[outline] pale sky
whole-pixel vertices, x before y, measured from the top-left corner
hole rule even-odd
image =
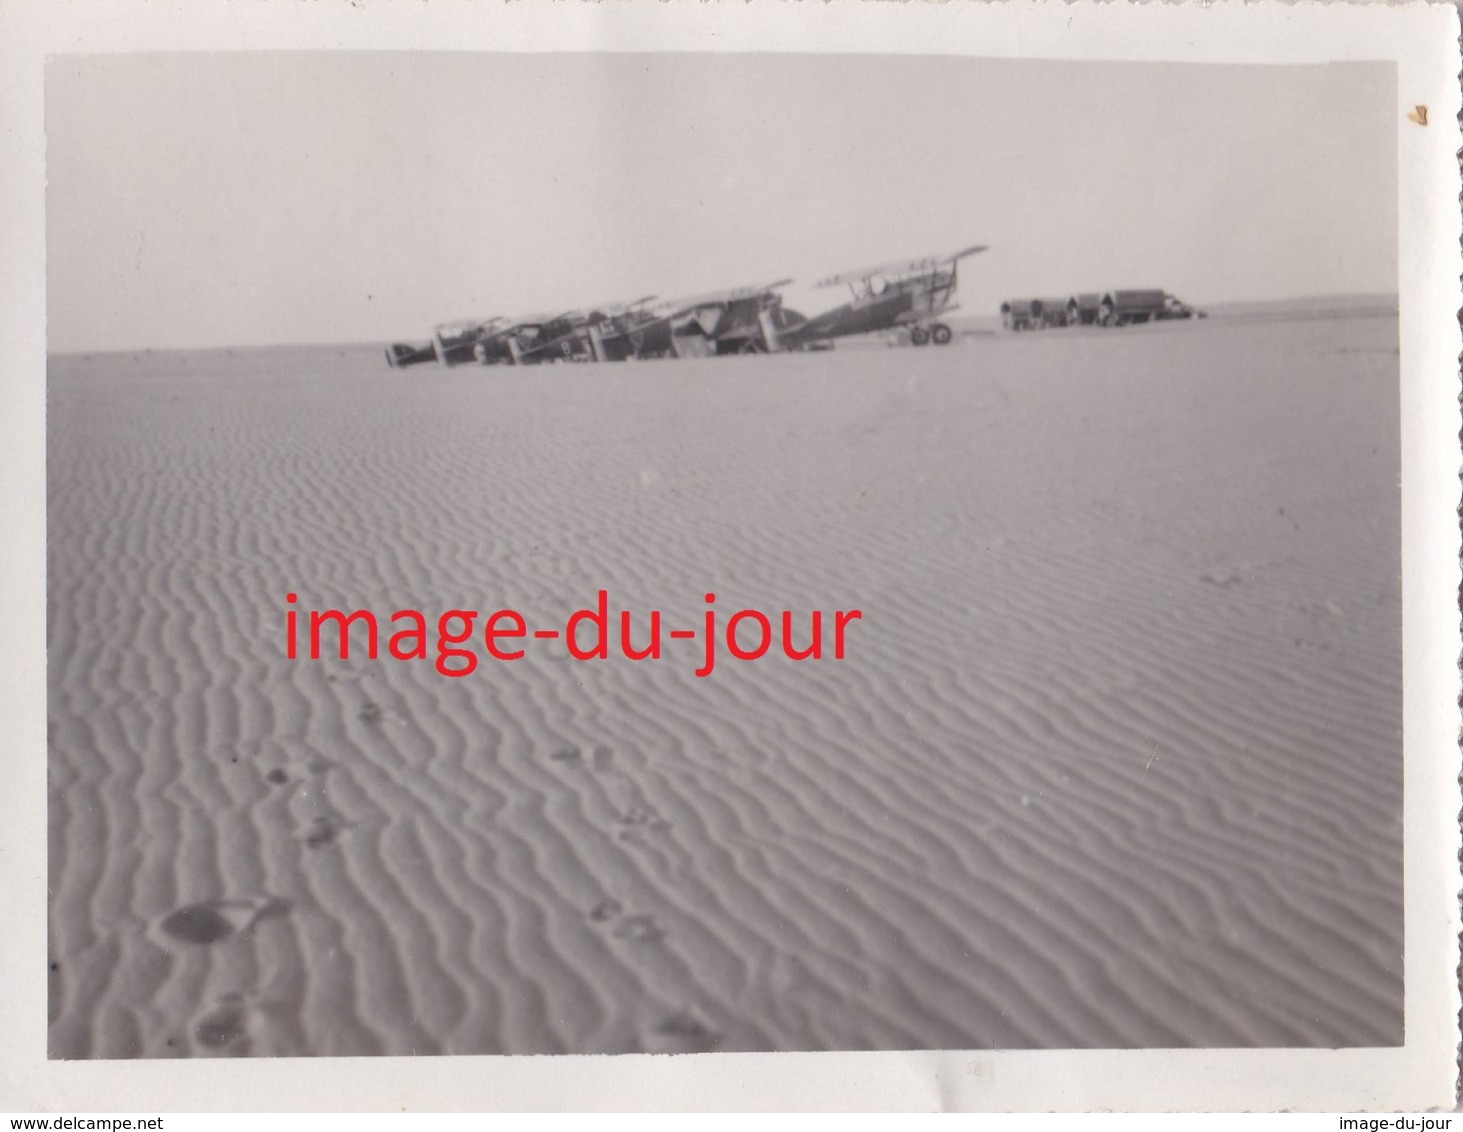
[[[1270,66],[1012,61],[901,56],[360,53],[57,56],[47,65],[48,346],[56,351],[423,339],[431,324],[461,317],[524,313],[796,278],[788,303],[808,315],[840,298],[802,285],[845,269],[987,242],[992,249],[961,267],[961,315],[993,315],[1003,297],[1159,286],[1196,303],[1397,290],[1396,83],[1393,65]]]

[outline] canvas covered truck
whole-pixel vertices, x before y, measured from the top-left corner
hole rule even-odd
[[[1165,295],[1165,309],[1158,317],[1162,319],[1177,319],[1206,318],[1207,314],[1194,308],[1171,295]]]
[[[1016,331],[1036,328],[1039,324],[1039,314],[1033,310],[1033,300],[1021,299],[1011,299],[1001,303],[1002,329]]]
[[[1001,328],[1007,331],[1039,331],[1050,326],[1067,326],[1067,300],[1063,298],[1009,298],[1001,306]]]
[[[1101,300],[1099,323],[1104,326],[1122,326],[1152,321],[1155,315],[1164,308],[1166,295],[1162,290],[1123,290],[1106,293]]]
[[[1060,298],[1011,299],[1003,303],[1000,309],[1003,329],[1020,331],[1026,330],[1063,327],[1071,323],[1068,300],[1061,297]]]
[[[1103,326],[1119,326],[1156,321],[1194,318],[1198,312],[1172,295],[1160,290],[1132,290],[1128,291],[1115,291],[1105,294],[1100,301],[1098,321]]]
[[[1179,300],[1172,294],[1156,289],[1077,293],[1067,298],[1010,299],[1000,306],[1003,329],[1018,331],[1045,328],[1076,326],[1113,327],[1160,321],[1207,317],[1204,313]]]
[[[1094,291],[1093,293],[1080,293],[1071,297],[1067,303],[1068,325],[1097,325],[1101,318],[1103,295]]]
[[[1067,299],[1062,297],[1033,299],[1033,309],[1042,327],[1051,328],[1063,327],[1069,324]]]

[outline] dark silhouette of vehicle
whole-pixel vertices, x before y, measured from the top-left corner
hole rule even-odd
[[[1035,299],[1011,299],[1001,304],[1002,325],[1004,329],[1016,331],[1063,327],[1069,325],[1072,321],[1069,311],[1069,300],[1065,298],[1039,298]]]
[[[1011,299],[1003,302],[1000,308],[1003,329],[1015,331],[1072,326],[1118,327],[1151,322],[1208,317],[1161,289],[1081,293],[1064,299]]]
[[[1068,316],[1067,325],[1094,325],[1099,323],[1101,316],[1101,309],[1103,297],[1102,293],[1079,293],[1068,300],[1067,306]]]
[[[1104,326],[1123,326],[1150,322],[1205,317],[1202,312],[1198,312],[1172,295],[1161,290],[1149,289],[1145,290],[1114,291],[1104,295],[1100,301],[1098,322]]]

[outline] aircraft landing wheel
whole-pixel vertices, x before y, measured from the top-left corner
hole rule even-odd
[[[916,346],[925,346],[930,340],[930,332],[922,326],[913,326],[910,330],[910,339],[912,344]]]
[[[936,323],[932,329],[932,339],[935,345],[941,346],[946,345],[952,340],[952,332],[950,327],[942,323]]]

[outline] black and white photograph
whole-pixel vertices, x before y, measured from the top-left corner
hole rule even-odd
[[[483,49],[51,51],[44,60],[44,549],[45,1062],[619,1055],[956,1051],[973,1080],[1020,1051],[1400,1051],[1409,1043],[1410,915],[1413,759],[1403,612],[1420,592],[1407,567],[1408,273],[1399,234],[1408,189],[1398,163],[1428,108],[1399,113],[1403,71],[1388,53],[1259,63],[878,50]]]

